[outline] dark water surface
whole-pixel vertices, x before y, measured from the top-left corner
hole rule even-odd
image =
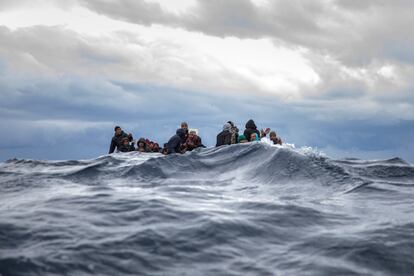
[[[188,154],[166,156],[134,153],[100,157],[94,160],[62,161],[11,160],[0,164],[0,275],[6,275],[304,275],[414,275],[414,167],[398,158],[378,161],[365,161],[356,159],[334,160],[310,150],[271,147],[260,142],[205,150]]]

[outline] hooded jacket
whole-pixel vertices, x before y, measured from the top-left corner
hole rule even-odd
[[[146,142],[146,139],[142,138],[140,138],[137,143],[137,147],[136,151],[141,151],[139,145],[141,143],[145,144],[144,145],[144,151],[141,152],[150,152],[150,150]]]
[[[131,142],[133,139],[132,135],[127,135],[123,130],[120,135],[114,135],[111,141],[109,152],[109,154],[113,153],[117,148],[119,151],[122,144],[122,140],[125,138],[129,138],[127,139]]]
[[[251,134],[256,133],[259,138],[260,138],[260,133],[257,129],[257,127],[254,122],[253,120],[249,120],[246,124],[245,126],[246,128],[244,132],[244,135],[249,142],[250,142],[250,140]]]
[[[135,149],[133,145],[127,144],[129,145],[120,145],[120,147],[118,147],[118,151],[121,152],[127,152],[134,151]]]
[[[181,152],[180,147],[181,149],[181,145],[185,143],[186,136],[186,132],[185,130],[180,128],[181,129],[177,129],[176,134],[170,138],[170,139],[167,143],[166,147],[168,151],[168,154],[173,153],[179,153]]]
[[[230,145],[232,136],[231,129],[232,128],[231,124],[227,123],[223,125],[223,131],[218,134],[217,137],[216,147],[218,147],[224,145]]]
[[[239,135],[238,138],[238,143],[243,142],[241,141],[247,140],[245,136],[242,134],[243,135]]]
[[[201,138],[197,135],[193,134],[192,137],[188,136],[185,143],[185,148],[187,151],[191,151],[195,149],[196,148],[200,147],[204,147],[204,145],[202,143]]]

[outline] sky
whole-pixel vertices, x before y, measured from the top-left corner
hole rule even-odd
[[[12,158],[43,159],[80,159],[93,158],[107,153],[115,124],[137,137],[145,137],[163,143],[167,142],[182,121],[188,121],[190,128],[198,128],[205,145],[212,146],[224,123],[232,119],[242,131],[247,120],[254,119],[259,128],[271,127],[288,143],[315,148],[334,158],[385,159],[399,157],[414,164],[414,38],[412,34],[414,2],[409,0],[345,0],[291,1],[270,0],[90,0],[1,0],[0,5],[0,98],[0,161]]]

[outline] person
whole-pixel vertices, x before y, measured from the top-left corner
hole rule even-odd
[[[159,153],[160,151],[160,147],[158,143],[154,142],[153,141],[150,147],[150,150],[155,153]]]
[[[137,148],[136,150],[140,152],[150,152],[149,148],[146,142],[146,139],[144,138],[140,138],[137,143]]]
[[[216,139],[216,147],[218,147],[224,145],[230,145],[231,143],[232,136],[231,129],[232,127],[230,123],[226,123],[223,127],[223,131],[218,134]]]
[[[118,151],[121,152],[127,152],[134,151],[134,147],[132,143],[131,145],[128,137],[126,137],[122,139],[121,144],[118,148]]]
[[[246,124],[245,126],[246,128],[244,132],[244,135],[249,142],[251,141],[252,133],[256,133],[258,138],[260,138],[260,132],[259,132],[255,123],[251,118]]]
[[[163,155],[167,155],[168,153],[168,148],[167,147],[168,143],[164,143],[164,145],[161,151],[161,152]]]
[[[188,133],[189,127],[188,128],[188,123],[186,122],[182,122],[181,124],[181,128],[185,130],[186,130],[187,134]]]
[[[239,144],[244,143],[248,143],[248,141],[244,135],[242,134],[243,135],[239,135],[238,138],[238,143],[241,143]]]
[[[109,152],[109,154],[112,154],[115,150],[116,149],[120,150],[118,149],[121,147],[121,143],[123,138],[128,138],[129,143],[130,142],[134,139],[133,138],[131,134],[127,134],[122,130],[120,126],[115,126],[114,130],[115,132],[115,133],[111,141]]]
[[[231,144],[235,144],[238,143],[239,130],[235,124],[231,121],[226,122],[229,123],[231,126],[231,131],[230,129],[231,135]]]
[[[259,135],[256,133],[252,133],[250,137],[250,142],[259,141],[260,141]]]
[[[273,140],[273,144],[283,145],[282,144],[282,139],[279,137],[277,135],[275,131],[271,131],[269,137],[272,142]]]
[[[181,128],[179,129],[177,129],[176,134],[170,138],[166,145],[167,150],[166,151],[167,154],[176,153],[182,153],[181,148],[182,144],[184,144],[186,140],[186,133],[185,129]]]
[[[196,131],[190,131],[188,136],[184,145],[184,151],[191,151],[199,147],[204,147],[204,145],[202,143],[201,139],[196,133]]]
[[[267,135],[268,133],[269,135],[270,129],[271,128],[265,128],[267,129],[263,129],[260,131],[260,135],[261,137],[260,138],[266,137]]]

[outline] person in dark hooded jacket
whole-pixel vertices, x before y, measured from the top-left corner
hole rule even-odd
[[[170,139],[166,145],[167,150],[167,154],[176,153],[181,153],[181,147],[185,142],[186,136],[186,132],[184,129],[180,128],[181,129],[177,129],[176,134],[170,138]]]
[[[261,135],[257,127],[252,119],[250,119],[246,124],[245,126],[246,128],[244,132],[244,135],[249,142],[251,141],[251,135],[255,132],[260,139]]]
[[[226,123],[223,127],[223,131],[218,134],[217,137],[216,147],[218,147],[224,145],[231,145],[232,133],[231,131],[232,127],[230,123]]]
[[[146,139],[144,138],[140,138],[137,143],[137,147],[136,151],[143,152],[150,152],[150,150],[146,142]]]
[[[134,139],[133,138],[131,134],[127,134],[118,126],[117,125],[114,129],[115,133],[111,141],[109,152],[109,154],[113,153],[115,150],[120,148],[122,144],[122,140],[125,138],[128,138],[129,143],[130,142]]]
[[[121,152],[127,152],[134,151],[135,149],[132,143],[131,145],[128,137],[126,137],[122,139],[121,144],[118,148],[118,151]]]

